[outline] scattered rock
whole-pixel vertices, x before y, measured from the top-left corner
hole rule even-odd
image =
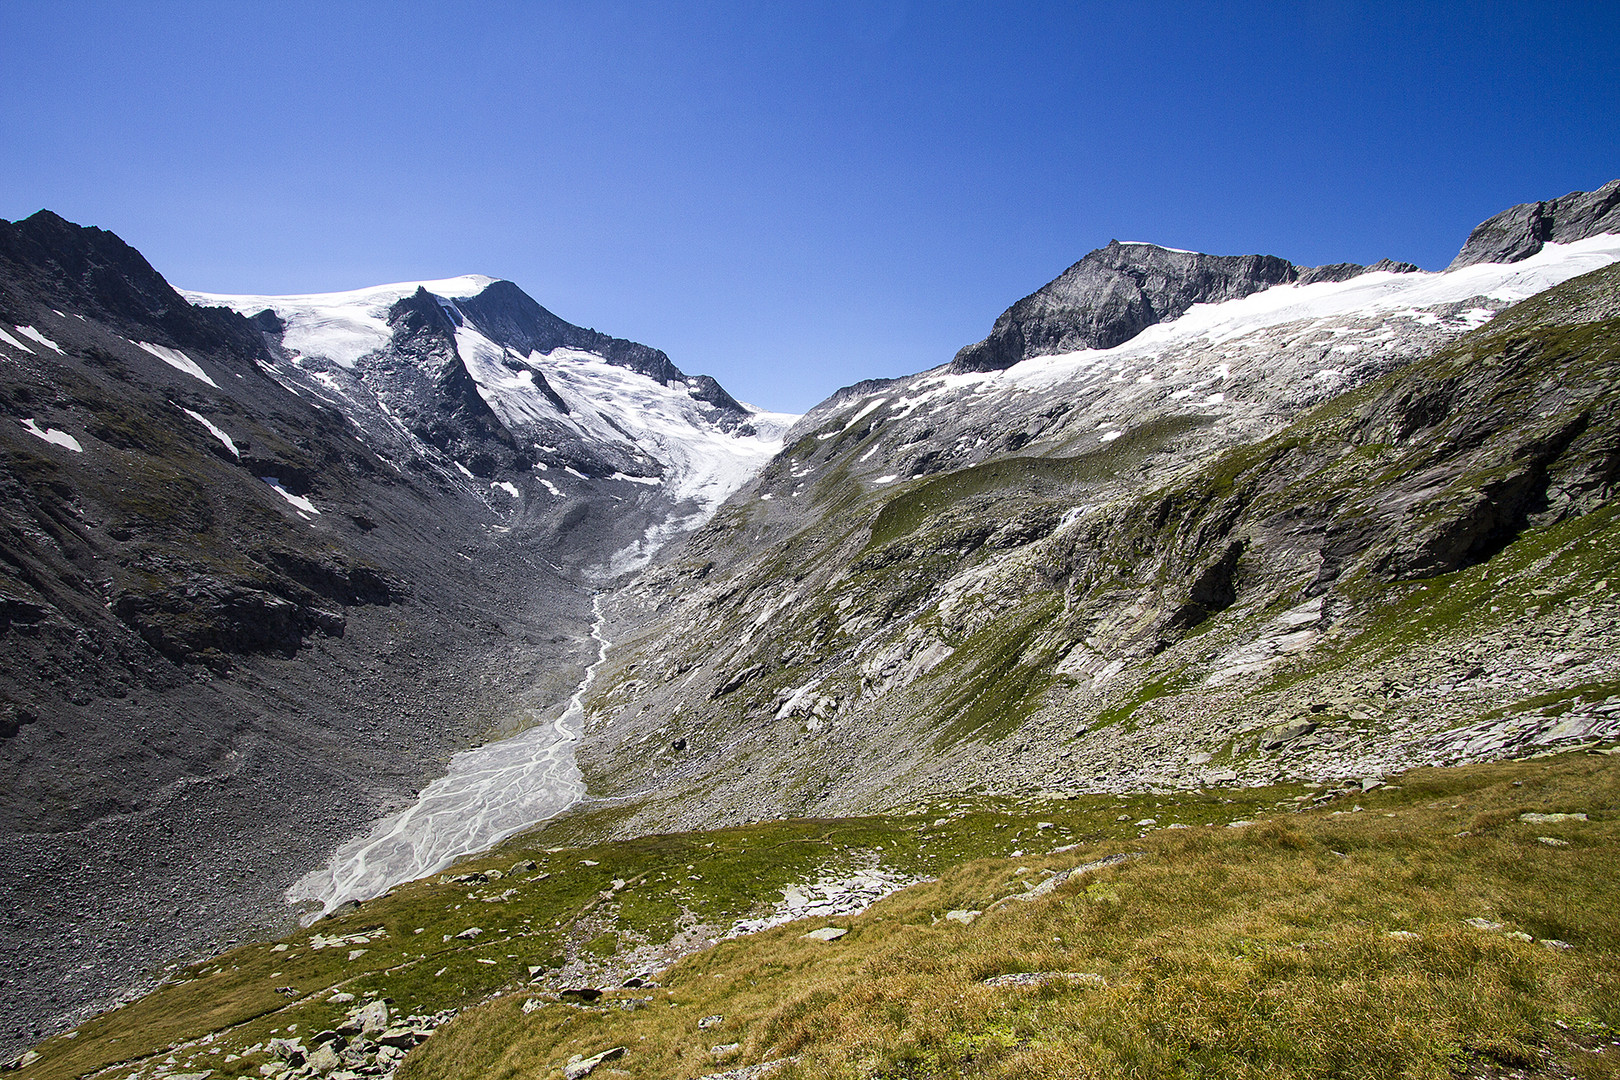
[[[320,1046],[308,1056],[305,1063],[308,1068],[320,1073],[329,1073],[341,1066],[344,1062],[331,1044]]]
[[[1543,836],[1537,836],[1537,841],[1543,844],[1557,847],[1570,846],[1570,842],[1559,838]]]
[[[790,1063],[796,1062],[800,1059],[797,1055],[742,1067],[700,1077],[696,1080],[757,1080]]]
[[[1259,746],[1260,750],[1271,750],[1278,749],[1293,741],[1310,734],[1316,730],[1317,724],[1311,721],[1300,720],[1268,728],[1260,737]]]
[[[1037,987],[1056,982],[1066,982],[1075,986],[1098,987],[1106,987],[1106,980],[1100,975],[1093,973],[1063,972],[1018,972],[988,978],[982,981],[983,985],[995,988],[1024,987]]]
[[[1416,940],[1421,936],[1414,932],[1405,930],[1394,930],[1385,932],[1386,937],[1398,940]]]
[[[268,1050],[273,1058],[287,1063],[295,1067],[303,1065],[307,1056],[307,1050],[301,1041],[283,1038],[272,1038],[268,1045]]]
[[[352,1003],[355,999],[355,995],[347,992],[338,992],[330,996],[327,1000],[332,1003],[339,1004]]]
[[[484,932],[482,928],[474,926],[466,929],[454,935],[455,939],[471,940],[476,938]]]
[[[992,909],[1013,901],[1029,902],[1048,895],[1060,886],[1072,878],[1085,875],[1096,870],[1118,865],[1132,858],[1140,856],[1140,852],[1132,853],[1117,853],[1054,875],[1037,885],[1031,887],[1025,892],[1004,897],[992,905]]]
[[[803,938],[826,942],[831,942],[840,939],[850,931],[846,928],[827,926],[802,935]]]
[[[718,1014],[703,1017],[698,1022],[699,1029],[707,1029],[716,1026],[724,1021],[725,1016]]]
[[[580,1059],[577,1055],[564,1068],[565,1080],[579,1080],[588,1075],[604,1062],[622,1057],[626,1050],[625,1046],[617,1046],[601,1052],[589,1058]]]
[[[601,998],[603,990],[593,987],[584,986],[559,990],[559,997],[577,1000],[589,1003],[594,1002]]]
[[[965,926],[970,925],[982,912],[977,910],[955,909],[945,913],[944,920],[960,923]]]
[[[1464,921],[1465,925],[1479,930],[1488,931],[1502,930],[1504,924],[1480,917],[1470,918]]]
[[[711,1047],[709,1052],[718,1057],[726,1056],[739,1050],[742,1045],[739,1043],[729,1043],[725,1044],[718,1044]]]
[[[522,1008],[522,1014],[527,1015],[544,1007],[545,1003],[537,999],[530,998],[524,1002]]]
[[[1519,814],[1519,820],[1524,823],[1539,824],[1550,824],[1572,822],[1584,822],[1588,820],[1587,813],[1546,813],[1527,812]]]

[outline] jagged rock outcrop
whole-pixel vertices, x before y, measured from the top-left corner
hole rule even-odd
[[[510,281],[497,281],[474,296],[458,300],[456,306],[460,312],[471,318],[494,340],[502,341],[521,353],[536,352],[547,353],[557,348],[576,349],[602,356],[612,363],[636,371],[662,383],[686,378],[662,350],[574,325],[550,312]]]
[[[1517,262],[1536,254],[1547,242],[1567,243],[1601,234],[1620,232],[1620,179],[1616,179],[1591,192],[1573,192],[1556,199],[1516,205],[1488,219],[1474,229],[1448,269],[1454,269],[1485,262]]]
[[[1176,318],[1195,304],[1229,301],[1281,284],[1347,280],[1370,270],[1415,271],[1414,265],[1384,260],[1370,268],[1347,262],[1307,269],[1270,255],[1217,256],[1115,240],[1085,256],[1053,281],[1001,313],[986,340],[962,348],[952,363],[953,372],[999,371],[1031,357],[1087,349],[1108,349],[1129,340],[1151,325]]]

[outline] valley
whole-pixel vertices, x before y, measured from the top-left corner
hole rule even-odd
[[[1397,262],[1314,266],[1111,241],[1005,312],[984,339],[928,372],[847,386],[799,418],[755,409],[652,348],[567,324],[509,283],[477,275],[291,298],[177,292],[117,237],[42,214],[0,230],[0,405],[4,405],[4,759],[4,1037],[22,1077],[707,1076],[1298,1075],[1587,1077],[1616,1068],[1615,750],[1619,738],[1620,182],[1493,216],[1440,273]]]

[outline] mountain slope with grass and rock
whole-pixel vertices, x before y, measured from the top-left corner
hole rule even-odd
[[[0,227],[0,621],[7,661],[0,679],[0,964],[0,1041],[16,1047],[146,979],[154,967],[285,922],[284,890],[377,818],[408,806],[457,749],[558,718],[599,644],[591,637],[593,589],[698,522],[773,449],[786,420],[737,403],[709,378],[684,376],[661,351],[570,325],[508,283],[471,277],[322,297],[254,298],[245,316],[215,298],[183,297],[116,235],[43,213]]]
[[[851,386],[814,409],[789,433],[785,450],[671,558],[621,588],[608,603],[615,646],[591,691],[582,766],[593,793],[647,798],[645,819],[712,825],[782,815],[862,813],[931,791],[1119,790],[1312,777],[1328,780],[1610,735],[1620,676],[1608,663],[1616,613],[1608,599],[1618,236],[1600,231],[1545,244],[1523,258],[1429,274],[1400,266],[1275,283],[1150,326],[1120,344],[1031,357],[987,371],[957,362],[909,378]],[[1193,262],[1145,245],[1111,245],[1108,260],[1137,259],[1146,274]]]
[[[1619,725],[1620,236],[1610,230],[1613,185],[1507,211],[1480,226],[1445,272],[1392,263],[1319,267],[1111,242],[1002,315],[987,338],[928,372],[848,386],[793,423],[752,411],[648,349],[564,324],[502,283],[468,277],[313,297],[206,297],[145,307],[145,324],[94,316],[172,383],[177,424],[220,470],[177,525],[160,516],[106,549],[99,488],[65,466],[104,444],[73,399],[20,396],[14,440],[53,465],[20,506],[57,492],[69,508],[14,535],[89,538],[12,590],[10,634],[34,642],[58,623],[33,596],[112,556],[150,569],[83,610],[163,655],[126,620],[151,610],[158,641],[191,641],[196,654],[167,660],[191,692],[251,694],[304,668],[417,687],[379,671],[402,653],[350,653],[382,614],[392,641],[459,642],[440,691],[483,690],[461,715],[490,725],[529,686],[528,730],[580,731],[567,808],[533,829],[491,834],[494,847],[305,913],[319,920],[172,967],[157,991],[35,1046],[16,1068],[36,1078],[565,1076],[751,1077],[1105,1075],[1605,1076],[1620,1058],[1612,837]],[[257,589],[287,602],[292,649],[228,648],[207,607],[117,604],[118,595],[175,594],[174,574],[218,545],[265,569]],[[5,313],[10,343],[69,372],[89,361],[61,305]],[[268,552],[317,535],[329,575],[278,593]],[[410,548],[429,528],[400,507],[431,485],[438,528],[466,504],[465,546]],[[383,482],[253,467],[239,491],[234,454],[280,462],[286,445]],[[248,430],[194,382],[264,387]],[[312,770],[352,743],[303,741],[318,694],[288,730]],[[246,532],[240,490],[264,496],[285,528]],[[176,789],[241,793],[303,774],[283,765],[236,787],[204,779]],[[485,604],[506,644],[468,634],[473,604]],[[209,849],[192,872],[219,873],[231,852]],[[348,832],[392,808],[376,791]],[[351,591],[374,567],[387,593]],[[210,895],[256,895],[221,876]],[[332,852],[335,828],[303,852]]]

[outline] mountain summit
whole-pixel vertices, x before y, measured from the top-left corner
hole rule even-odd
[[[1146,243],[1114,241],[1091,252],[1051,282],[1008,308],[996,321],[987,339],[959,350],[951,367],[958,372],[1001,370],[1030,357],[1088,349],[1108,349],[1128,341],[1149,326],[1174,319],[1196,304],[1236,300],[1279,284],[1341,281],[1368,271],[1412,272],[1417,266],[1385,260],[1371,267],[1348,263],[1304,268],[1270,255],[1215,256]]]

